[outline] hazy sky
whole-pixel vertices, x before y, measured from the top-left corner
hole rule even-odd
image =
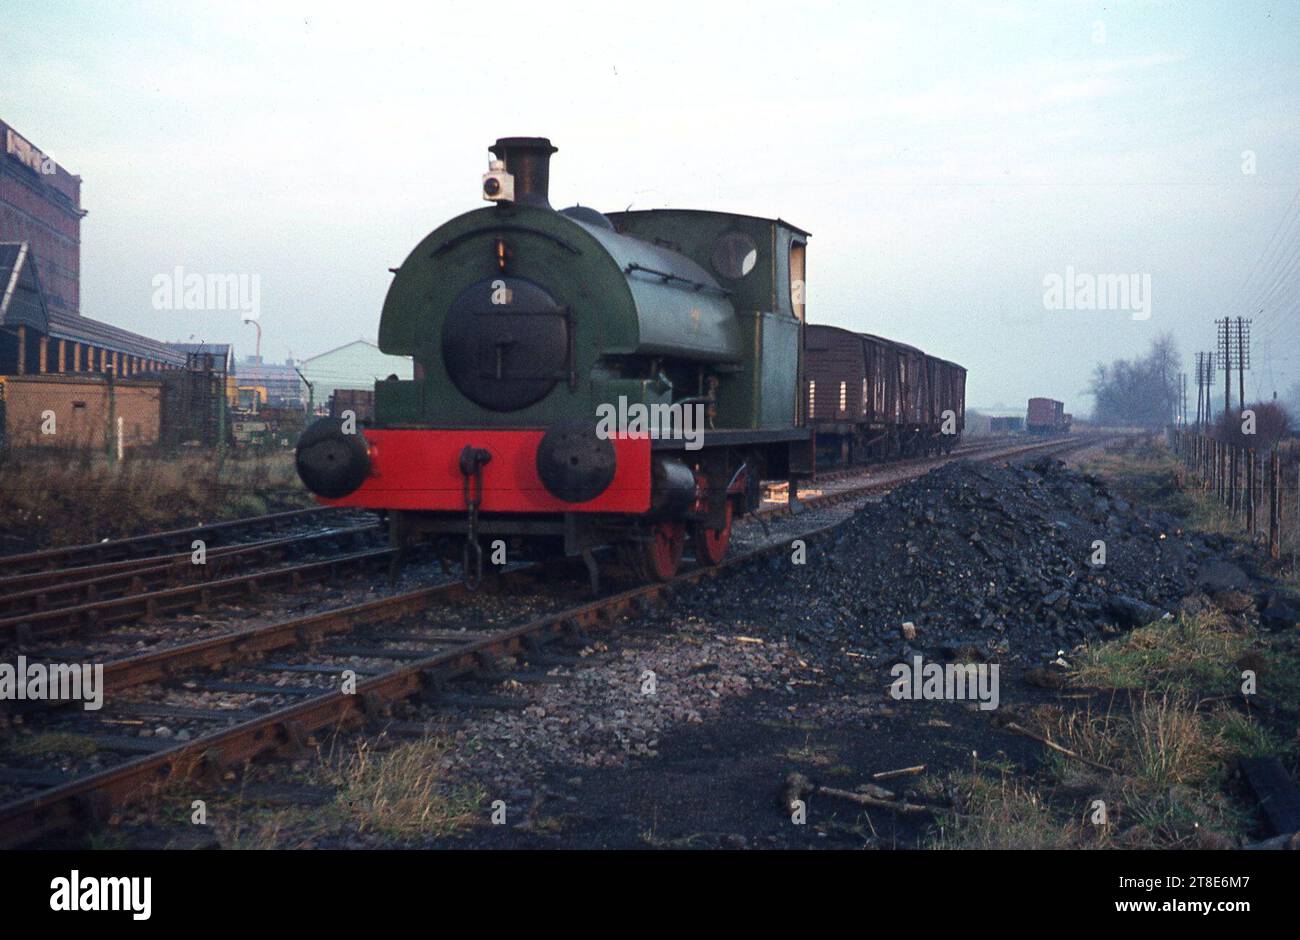
[[[1095,362],[1139,353],[1156,332],[1173,331],[1185,356],[1212,346],[1215,316],[1255,313],[1259,338],[1247,394],[1285,388],[1300,377],[1300,222],[1300,3],[1122,3],[615,3],[59,3],[0,0],[0,116],[83,180],[82,313],[159,338],[231,342],[250,354],[254,333],[235,314],[153,310],[152,278],[169,271],[258,274],[266,357],[307,356],[359,337],[373,338],[390,274],[419,239],[452,215],[478,207],[487,146],[499,135],[548,135],[560,149],[552,162],[551,203],[612,209],[681,206],[780,216],[809,230],[809,317],[903,340],[968,366],[971,404],[1022,403],[1031,394],[1056,396],[1080,414],[1091,406],[1082,393]],[[1152,313],[1045,309],[1044,277],[1074,273],[1150,275]]]

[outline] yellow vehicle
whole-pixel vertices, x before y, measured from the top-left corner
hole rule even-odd
[[[258,414],[267,403],[268,397],[267,387],[260,385],[238,385],[236,389],[236,395],[233,405],[234,409],[250,414]]]

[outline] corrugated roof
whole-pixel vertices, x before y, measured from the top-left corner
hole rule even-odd
[[[48,332],[51,337],[96,345],[112,351],[148,358],[175,365],[184,365],[185,356],[173,349],[167,344],[87,317],[68,313],[52,308],[50,312],[50,327]]]
[[[373,348],[377,351],[382,352],[377,344],[363,338],[357,339],[332,348],[323,352],[303,359],[300,364],[305,365],[309,364],[318,359],[359,344]],[[394,356],[393,358],[402,358]]]
[[[27,326],[52,338],[91,344],[115,352],[157,360],[167,364],[184,365],[185,356],[162,342],[90,318],[49,306],[46,302],[30,243],[0,243],[0,326],[8,327]]]
[[[235,359],[233,349],[233,345],[217,343],[191,343],[169,342],[164,345],[178,352],[184,357],[191,355],[209,355],[224,364],[223,368],[229,374],[234,374],[235,368]]]

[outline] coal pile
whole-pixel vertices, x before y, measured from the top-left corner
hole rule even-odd
[[[952,462],[861,509],[829,535],[808,545],[807,564],[793,565],[790,554],[766,559],[702,589],[702,609],[725,622],[728,616],[783,632],[798,642],[861,651],[874,660],[918,653],[1041,661],[1079,643],[1158,619],[1196,589],[1203,562],[1217,553],[1219,539],[1183,532],[1175,517],[1137,509],[1110,491],[1102,481],[1066,468],[1059,460],[1041,459],[1030,464],[1009,466],[965,461]],[[1099,543],[1104,542],[1104,563],[1093,565]]]

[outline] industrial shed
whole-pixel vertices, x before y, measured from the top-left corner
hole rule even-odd
[[[363,340],[357,340],[303,360],[300,364],[301,371],[313,385],[312,394],[317,405],[326,403],[336,390],[373,390],[375,382],[394,375],[403,380],[411,380],[414,375],[413,361],[410,357],[388,355],[382,352],[376,344]]]
[[[46,296],[31,244],[0,242],[0,376],[59,373],[112,373],[121,378],[179,368],[185,364],[185,356],[164,343],[60,308]]]

